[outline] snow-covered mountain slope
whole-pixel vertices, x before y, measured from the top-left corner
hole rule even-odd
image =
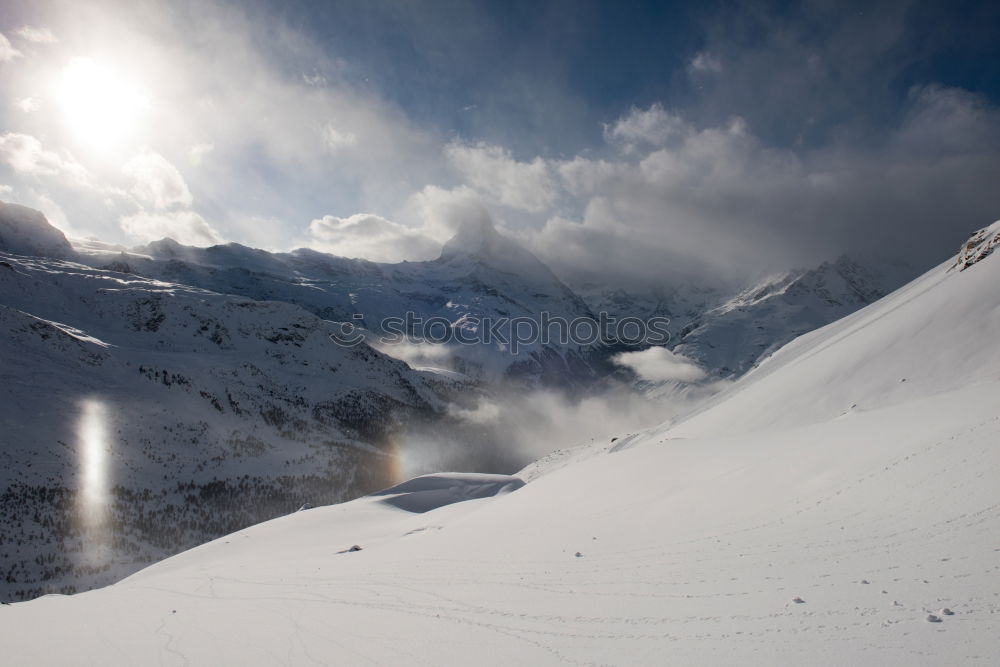
[[[41,212],[19,205],[0,201],[0,251],[14,254],[58,258],[72,258],[76,253],[62,232],[50,225]]]
[[[687,436],[721,433],[728,428],[741,431],[794,426],[834,418],[849,418],[855,414],[972,385],[997,381],[1000,368],[1000,347],[993,342],[1000,333],[1000,308],[996,288],[998,262],[982,262],[959,272],[953,258],[876,303],[819,330],[806,334],[775,353],[733,388],[712,400],[716,406],[676,427],[676,434]],[[815,385],[824,387],[822,392],[810,391]]]
[[[74,262],[0,254],[0,581],[0,599],[15,599],[55,590],[71,590],[111,582],[150,562],[235,529],[293,510],[305,500],[328,502],[348,499],[396,480],[393,436],[402,423],[438,419],[459,384],[417,371],[364,345],[345,349],[329,340],[333,325],[292,304],[245,299],[88,267]],[[79,499],[92,492],[101,512],[99,527],[90,525]]]
[[[268,522],[169,559],[111,587],[69,598],[53,596],[0,609],[4,649],[24,664],[59,664],[84,655],[98,664],[308,664],[819,664],[992,664],[1000,650],[996,620],[1000,614],[1000,508],[995,482],[1000,472],[1000,357],[995,342],[1000,334],[1000,261],[988,257],[963,271],[948,270],[954,259],[879,302],[784,347],[710,407],[684,423],[659,427],[586,451],[551,457],[531,469],[529,483],[442,477],[395,488],[396,505],[377,495]],[[406,511],[406,493],[454,487],[454,501],[423,512]],[[489,498],[489,489],[511,491]]]
[[[632,317],[665,317],[671,320],[670,332],[675,336],[679,330],[705,312],[718,305],[735,288],[726,286],[714,286],[692,283],[680,283],[673,285],[657,285],[642,289],[609,288],[605,285],[590,283],[571,286],[595,313],[604,312],[617,318]]]
[[[843,256],[834,262],[825,262],[815,269],[792,271],[770,277],[711,308],[707,309],[677,329],[673,351],[694,360],[705,368],[722,377],[739,377],[760,360],[798,336],[841,318],[883,297],[915,276],[909,267],[896,264],[874,262],[863,265]]]
[[[884,296],[914,277],[915,272],[907,266],[874,260],[861,262],[843,256],[832,262],[826,262],[813,269],[798,269],[770,276],[748,287],[736,288],[730,285],[715,286],[688,284],[628,291],[589,284],[575,287],[595,313],[606,312],[618,317],[665,317],[670,319],[671,349],[697,363],[712,377],[735,379],[752,368],[757,362],[796,337],[836,320]],[[663,386],[653,382],[645,391],[660,392],[672,390],[670,382]]]
[[[285,253],[270,253],[233,244],[204,248],[184,247],[167,238],[138,249],[134,253],[104,252],[94,245],[80,246],[90,264],[255,299],[278,300],[296,304],[323,318],[363,326],[376,338],[386,333],[381,325],[386,318],[403,318],[409,312],[426,323],[437,318],[438,324],[412,326],[407,332],[436,342],[445,332],[442,322],[464,331],[466,340],[481,341],[486,321],[497,323],[524,316],[538,322],[541,312],[566,319],[593,318],[587,306],[529,251],[498,233],[488,221],[469,221],[446,246],[439,260],[385,264],[337,257],[306,249]],[[448,356],[439,359],[440,365],[475,377],[494,380],[506,377],[530,384],[575,382],[593,375],[586,362],[587,346],[531,342],[513,354],[509,346],[495,340],[474,344],[447,344]],[[397,322],[392,329],[399,333],[405,328]],[[511,332],[500,329],[509,341]]]

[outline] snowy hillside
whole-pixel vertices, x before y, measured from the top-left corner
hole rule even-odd
[[[439,475],[341,505],[313,509],[247,529],[153,566],[112,587],[68,598],[54,596],[1,608],[0,632],[7,652],[31,664],[60,664],[85,655],[96,664],[467,664],[993,664],[1000,649],[996,620],[1000,611],[1000,518],[996,481],[1000,473],[1000,353],[995,343],[1000,335],[1000,261],[990,256],[959,271],[953,259],[869,307],[788,344],[693,418],[583,450],[554,454],[524,473],[531,481],[521,488],[516,478]]]
[[[0,253],[0,433],[0,598],[13,599],[55,590],[72,590],[110,582],[159,558],[252,523],[291,511],[304,502],[343,501],[397,480],[394,435],[402,423],[438,420],[459,384],[414,370],[363,345],[349,349],[335,345],[329,338],[333,325],[293,305],[233,297],[68,262]],[[96,493],[93,505],[104,508],[95,528],[78,502],[80,494]]]

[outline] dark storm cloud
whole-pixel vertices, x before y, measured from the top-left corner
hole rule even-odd
[[[931,86],[913,89],[898,125],[871,144],[838,143],[810,149],[783,148],[763,142],[744,121],[735,117],[722,126],[701,128],[658,107],[633,111],[610,130],[619,136],[621,127],[646,128],[648,141],[641,153],[627,143],[627,154],[616,160],[576,159],[556,166],[565,184],[585,205],[581,216],[552,218],[534,238],[540,252],[567,277],[583,280],[609,279],[634,285],[684,277],[715,276],[742,279],[759,272],[806,266],[845,252],[863,258],[898,259],[922,269],[949,256],[971,231],[1000,217],[1000,202],[996,186],[1000,172],[1000,110],[981,97],[961,90]]]
[[[934,3],[897,0],[875,3],[857,3],[822,0],[793,4],[750,2],[733,3],[703,19],[704,40],[700,50],[722,68],[720,77],[699,77],[685,98],[689,110],[711,124],[734,114],[741,115],[762,137],[785,144],[813,145],[846,138],[862,140],[895,123],[912,87],[930,84],[965,88],[996,100],[1000,89],[1000,69],[996,56],[995,31],[1000,22],[1000,12],[995,3],[981,2]]]

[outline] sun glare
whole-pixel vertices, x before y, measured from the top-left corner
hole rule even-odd
[[[135,84],[107,66],[88,58],[78,58],[73,60],[64,68],[58,85],[57,96],[65,118],[78,141],[92,149],[105,152],[118,146],[134,134],[143,113],[149,106],[149,100]]]

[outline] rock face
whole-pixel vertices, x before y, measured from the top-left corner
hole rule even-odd
[[[51,225],[41,212],[16,204],[0,202],[0,251],[12,254],[56,258],[69,258],[75,256],[75,252],[63,233]]]
[[[989,256],[1000,243],[1000,220],[990,226],[977,231],[970,238],[960,249],[957,257],[955,266],[961,271]]]

